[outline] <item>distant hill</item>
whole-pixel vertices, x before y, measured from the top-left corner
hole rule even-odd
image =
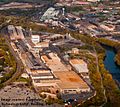
[[[1,3],[5,3],[14,2],[22,2],[35,3],[43,3],[54,2],[54,0],[0,0]]]

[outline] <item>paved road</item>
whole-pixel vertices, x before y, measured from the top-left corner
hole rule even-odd
[[[22,74],[24,70],[22,61],[20,60],[19,56],[13,49],[9,41],[10,41],[10,40],[8,36],[7,34],[6,36],[5,32],[4,34],[5,30],[2,30],[3,37],[4,37],[6,42],[9,47],[10,51],[14,57],[17,65],[17,67],[16,71],[10,79],[5,82],[4,81],[4,85],[7,85],[14,81]]]

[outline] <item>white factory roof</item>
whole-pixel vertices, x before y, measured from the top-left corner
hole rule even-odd
[[[41,18],[43,20],[54,18],[55,15],[56,17],[59,13],[59,11],[57,10],[54,9],[56,8],[50,7],[43,15]]]
[[[8,30],[12,30],[16,28],[12,25],[8,25]]]
[[[88,70],[86,62],[80,59],[72,59],[71,58],[70,63],[79,73],[84,72],[88,72]]]
[[[29,75],[27,73],[23,73],[21,76],[21,77],[28,78],[29,78]]]

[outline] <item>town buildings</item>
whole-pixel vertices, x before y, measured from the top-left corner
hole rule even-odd
[[[50,21],[48,20],[53,19],[59,14],[59,10],[54,9],[56,8],[50,7],[43,15],[41,18],[41,21],[45,21],[47,20]]]
[[[9,25],[8,28],[8,32],[11,40],[22,39],[24,39],[24,35],[22,29],[22,27],[20,26],[16,26],[16,27],[12,25]]]
[[[50,45],[50,41],[56,38],[63,38],[64,40],[64,36],[59,34],[55,34],[46,39],[42,41],[40,41],[40,35],[31,35],[29,39],[30,40],[26,39],[25,38],[22,32],[21,33],[17,35],[16,28],[18,29],[19,28],[12,25],[8,26],[8,31],[10,35],[11,43],[11,45],[14,50],[18,55],[22,61],[24,65],[26,72],[30,77],[32,80],[34,87],[38,87],[36,88],[41,90],[46,89],[44,90],[48,89],[51,90],[51,88],[58,91],[62,94],[75,94],[83,92],[90,92],[90,88],[87,84],[76,72],[76,71],[80,73],[83,72],[88,72],[87,65],[83,60],[71,59],[69,65],[66,65],[58,55],[58,54],[49,49]],[[48,52],[43,52],[44,48],[48,50]],[[75,52],[78,50],[74,49],[72,50]],[[72,69],[75,68],[75,70]]]
[[[31,39],[34,44],[36,44],[40,42],[40,36],[38,35],[31,35]]]

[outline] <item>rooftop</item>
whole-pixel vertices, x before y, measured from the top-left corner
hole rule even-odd
[[[52,71],[55,76],[56,77],[61,80],[60,81],[60,82],[57,83],[60,88],[63,89],[77,89],[75,88],[81,89],[85,89],[90,87],[80,78],[78,74],[73,71],[70,71],[59,59],[58,61],[59,57],[58,58],[57,54],[50,53],[50,55],[51,59],[50,59],[45,55],[42,56],[43,59],[48,66]],[[83,63],[85,61],[81,60],[80,60],[81,62],[79,63]],[[79,60],[76,61],[79,62]]]
[[[36,77],[49,76],[54,76],[50,73],[38,73],[36,74],[31,74],[32,77]]]
[[[69,61],[73,64],[84,64],[86,62],[80,59],[72,59]]]
[[[66,72],[60,71],[62,72],[54,72],[54,73],[61,81],[62,82],[58,83],[58,86],[63,89],[69,89],[67,88],[72,89],[73,89],[76,88],[74,89],[78,88],[82,89],[85,88],[89,88],[89,87],[77,74],[73,71],[64,71]]]
[[[41,56],[42,59],[45,61],[45,63],[49,66],[50,69],[55,72],[55,71],[68,71],[68,69],[66,67],[60,60],[59,57],[57,56],[57,54],[51,53],[49,55],[50,58],[48,58],[48,56],[45,55]],[[50,59],[51,58],[51,59]]]

